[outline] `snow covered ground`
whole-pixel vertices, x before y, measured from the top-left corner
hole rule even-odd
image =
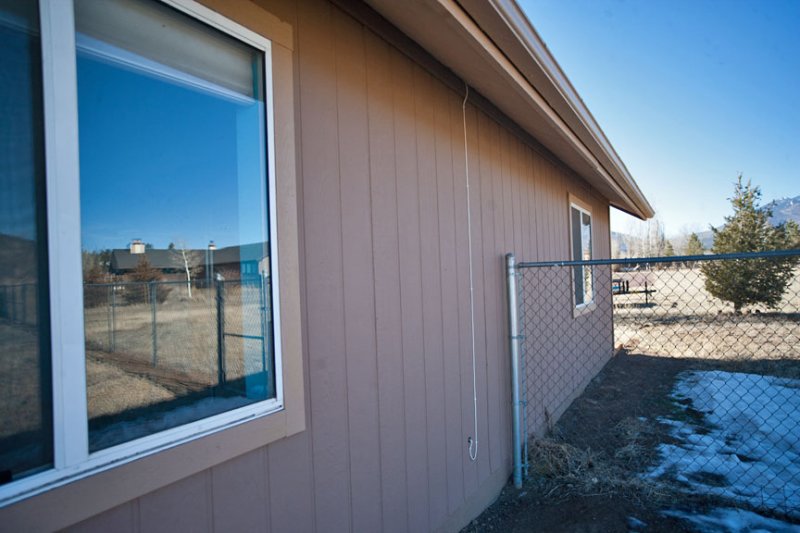
[[[694,526],[695,530],[701,533],[723,532],[728,533],[754,533],[758,532],[773,533],[800,533],[800,526],[765,517],[746,510],[729,508],[716,508],[705,514],[695,514],[672,510],[664,512],[665,515],[686,520]]]
[[[671,426],[671,433],[679,443],[658,445],[662,461],[646,475],[656,478],[663,476],[680,481],[690,490],[723,497],[762,509],[773,510],[800,518],[800,380],[750,374],[718,371],[694,371],[681,374],[673,390],[673,400],[684,407],[686,416],[674,416],[682,420],[660,419],[661,423]]]

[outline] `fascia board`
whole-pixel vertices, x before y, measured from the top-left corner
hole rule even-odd
[[[625,165],[574,87],[554,58],[547,47],[517,3],[512,0],[490,0],[482,4],[492,8],[502,20],[509,32],[513,33],[519,46],[527,52],[529,67],[538,68],[538,72],[549,81],[549,85],[560,97],[560,101],[545,96],[553,107],[562,109],[566,108],[566,112],[560,113],[570,122],[579,121],[581,132],[590,135],[589,144],[594,144],[610,165],[613,172],[621,183],[638,202],[641,208],[651,216],[653,210]],[[521,63],[526,63],[522,57],[522,61],[513,61],[519,69]],[[465,0],[465,4],[470,5],[475,1]],[[529,71],[533,69],[521,67],[521,71]],[[490,35],[496,42],[501,40]],[[468,8],[471,15],[475,16],[474,12]]]
[[[570,126],[541,93],[475,21],[461,5],[452,0],[409,1],[400,3],[389,0],[366,0],[369,5],[487,98],[580,175],[608,197],[612,204],[641,218],[652,216],[652,210],[631,179],[634,188],[608,171],[609,164],[597,156],[580,136],[580,131]],[[464,54],[465,46],[472,53]],[[552,80],[546,85],[551,86],[556,82]]]

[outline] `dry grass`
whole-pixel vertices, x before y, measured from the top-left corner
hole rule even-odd
[[[657,291],[650,295],[646,306],[644,294],[614,295],[614,321],[615,345],[640,353],[670,357],[683,357],[719,360],[800,359],[800,269],[777,309],[770,309],[763,306],[752,306],[740,314],[734,313],[732,304],[714,298],[705,289],[703,276],[699,268],[674,270],[657,270],[648,272],[618,273],[613,277],[628,280],[632,290],[643,289],[646,280],[648,289]]]
[[[37,333],[34,327],[15,324],[0,320],[0,419],[4,422],[0,427],[0,440],[17,434],[37,430],[42,424],[41,386],[40,379],[41,373],[39,357],[39,343]]]
[[[87,361],[87,397],[89,418],[94,418],[106,415],[111,415],[146,405],[175,399],[175,394],[168,389],[149,379],[124,371],[116,365],[94,359],[90,357]]]
[[[149,304],[124,305],[121,297],[114,311],[114,332],[115,350],[111,351],[109,343],[110,310],[106,305],[85,309],[85,331],[87,346],[86,371],[88,411],[90,419],[123,413],[177,399],[188,393],[216,386],[218,381],[218,329],[215,291],[195,289],[191,299],[184,286],[178,284],[156,308],[158,350],[156,363],[153,367],[152,309]],[[0,319],[0,417],[6,422],[0,429],[0,440],[37,431],[42,426],[42,412],[37,330],[33,327],[14,323]],[[228,293],[226,309],[226,331],[259,335],[261,327],[257,294],[245,293],[235,285]],[[260,353],[260,341],[227,337],[226,342],[226,375],[229,380],[241,379],[249,372],[256,373],[260,368],[247,368],[248,357],[256,350]]]
[[[535,490],[545,499],[558,503],[577,497],[610,496],[621,496],[638,503],[663,504],[677,501],[681,496],[676,488],[662,481],[641,477],[636,468],[646,461],[645,446],[637,442],[638,433],[634,433],[627,444],[618,450],[613,458],[591,450],[577,447],[558,438],[551,437],[533,438],[528,445],[530,477],[529,483],[535,484]]]
[[[618,423],[614,431],[621,436],[626,444],[615,451],[614,459],[632,470],[638,470],[647,464],[652,456],[650,451],[645,443],[644,435],[652,432],[647,422],[641,419],[632,417],[627,417]]]
[[[194,288],[189,299],[185,285],[179,284],[173,286],[165,301],[158,303],[155,309],[155,346],[153,340],[154,311],[149,303],[119,305],[112,310],[106,305],[85,309],[85,326],[87,346],[99,359],[106,353],[110,362],[122,358],[132,363],[153,364],[161,369],[169,369],[198,383],[210,386],[216,384],[218,368],[218,323],[216,293],[213,289]],[[261,334],[260,311],[257,288],[242,289],[235,285],[226,289],[225,320],[225,332],[259,336]],[[228,379],[238,379],[258,369],[247,368],[246,353],[261,349],[261,342],[228,336],[225,340],[225,366]]]
[[[217,322],[215,296],[212,290],[193,289],[192,299],[188,298],[184,285],[172,289],[165,301],[155,306],[156,330],[155,362],[161,367],[196,376],[197,381],[211,384],[216,377],[217,367]],[[98,352],[122,354],[132,362],[152,363],[154,358],[153,329],[153,310],[149,303],[115,306],[113,316],[108,305],[86,309],[84,318],[87,346]],[[241,377],[243,367],[232,358],[228,366],[232,377]]]

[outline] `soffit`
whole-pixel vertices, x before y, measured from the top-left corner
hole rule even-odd
[[[460,5],[451,0],[414,0],[403,2],[388,0],[366,0],[366,2],[495,105],[619,208],[641,218],[652,217],[652,209],[612,147],[527,20],[512,0],[462,0]]]

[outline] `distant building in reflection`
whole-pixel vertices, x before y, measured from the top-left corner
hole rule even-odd
[[[269,242],[262,242],[218,248],[213,251],[212,261],[209,262],[209,249],[185,249],[186,263],[190,264],[193,270],[203,272],[192,276],[195,280],[204,278],[206,269],[212,264],[214,275],[220,275],[225,279],[238,279],[242,277],[261,275],[269,275]],[[185,271],[184,250],[178,248],[158,249],[147,247],[141,240],[135,239],[127,249],[112,249],[109,271],[115,275],[126,275],[134,271],[145,258],[150,267],[159,270],[168,278],[175,277],[179,280]]]
[[[146,250],[146,246],[144,242],[140,239],[134,239],[131,243],[129,247],[130,253],[134,255],[144,254]]]

